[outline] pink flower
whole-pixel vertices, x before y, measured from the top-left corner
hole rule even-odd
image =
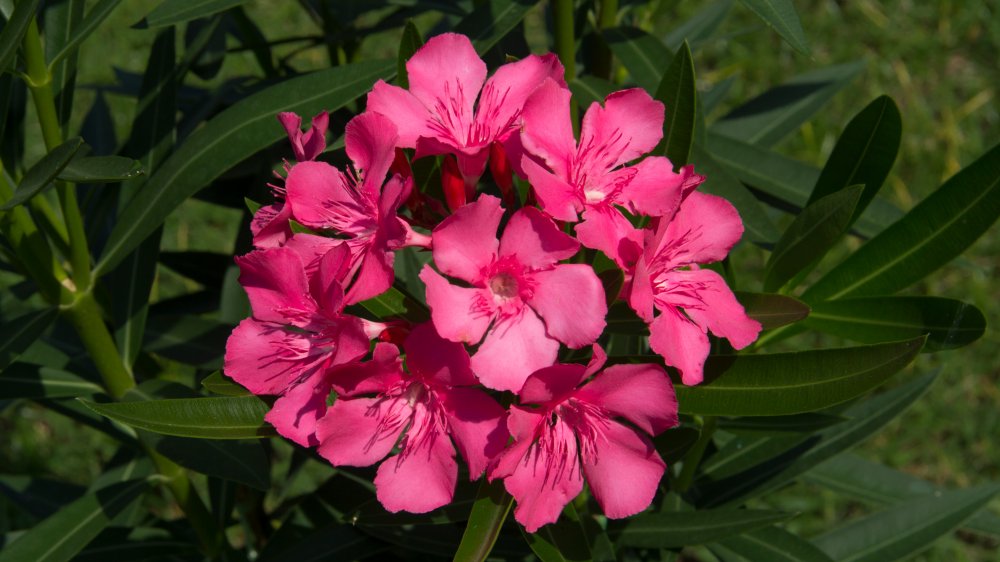
[[[314,433],[316,419],[326,411],[326,400],[331,388],[329,378],[332,368],[362,358],[369,350],[369,341],[361,319],[343,314],[343,290],[341,285],[348,257],[347,248],[341,243],[325,254],[316,266],[316,273],[311,284],[299,255],[292,249],[284,247],[258,250],[236,259],[241,269],[240,281],[249,295],[254,317],[243,320],[227,341],[224,369],[228,375],[254,393],[280,396],[265,418],[284,436],[302,445],[316,444]]]
[[[661,367],[654,365],[616,365],[608,368],[578,389],[580,383],[602,367],[606,357],[596,344],[591,365],[559,364],[536,371],[526,381],[519,394],[521,405],[511,407],[507,425],[515,441],[497,459],[488,474],[490,480],[502,477],[506,490],[516,499],[515,518],[531,533],[543,525],[555,522],[565,505],[582,491],[584,476],[596,500],[608,518],[623,518],[644,510],[652,500],[666,467],[647,435],[655,435],[678,424],[676,397],[671,382]],[[615,418],[624,418],[639,430],[619,422]]]
[[[344,369],[335,377],[338,399],[318,424],[319,453],[335,466],[369,466],[383,459],[399,441],[399,452],[380,464],[375,480],[377,498],[387,510],[423,513],[445,505],[452,500],[457,476],[456,447],[468,465],[471,480],[475,480],[507,443],[508,435],[503,422],[507,412],[483,391],[470,387],[477,384],[463,345],[443,340],[428,322],[414,328],[404,344],[408,374],[402,371],[396,346],[382,342],[376,347],[374,360],[355,369]]]
[[[326,141],[325,137],[329,123],[329,117],[327,111],[322,111],[312,119],[311,126],[304,134],[301,130],[301,116],[291,112],[283,112],[278,114],[278,118],[287,133],[292,146],[296,161],[300,162],[313,160],[326,149]]]
[[[286,180],[287,201],[294,219],[310,228],[331,231],[345,237],[351,252],[350,278],[355,278],[346,295],[346,303],[351,304],[379,295],[391,286],[393,278],[394,250],[409,245],[427,245],[430,239],[415,232],[396,213],[412,187],[412,179],[395,175],[383,186],[386,175],[394,159],[394,149],[397,137],[395,127],[386,117],[372,113],[365,113],[349,121],[345,132],[347,153],[357,170],[350,177],[324,162],[302,162],[292,167]]]
[[[406,65],[410,85],[408,90],[379,81],[368,95],[366,108],[389,117],[398,126],[400,147],[416,148],[416,157],[440,154],[456,154],[458,166],[470,192],[484,170],[491,144],[496,141],[505,142],[516,129],[516,122],[525,100],[545,78],[551,78],[563,84],[563,68],[555,55],[529,56],[516,62],[503,65],[486,81],[487,69],[466,36],[446,32],[432,38],[412,56]]]
[[[636,265],[629,295],[629,302],[638,315],[650,324],[650,347],[663,357],[666,363],[679,369],[685,385],[699,384],[703,378],[703,368],[710,346],[706,332],[710,330],[716,335],[728,339],[735,349],[741,349],[756,340],[762,326],[748,317],[721,276],[712,270],[702,269],[697,265],[722,260],[743,234],[743,225],[735,208],[722,197],[693,192],[684,201],[671,221],[662,220],[654,231],[647,231],[642,257]],[[654,318],[654,308],[661,312]]]
[[[462,287],[451,284],[428,265],[421,272],[420,277],[426,285],[426,297],[435,327],[442,336],[452,341],[474,344],[485,338],[472,360],[472,367],[484,385],[497,390],[519,390],[529,373],[554,363],[561,342],[575,349],[593,343],[603,331],[607,311],[603,287],[591,267],[584,264],[556,264],[576,254],[579,245],[573,238],[561,232],[552,221],[534,208],[523,208],[512,216],[498,242],[497,231],[503,211],[497,198],[483,194],[476,202],[466,205],[438,225],[433,232],[433,259],[440,271],[468,283],[472,287]]]
[[[522,118],[521,142],[526,152],[543,160],[544,167],[530,157],[522,157],[521,165],[531,184],[542,208],[557,220],[575,222],[582,211],[583,219],[575,228],[577,237],[584,246],[600,250],[623,267],[629,266],[637,258],[642,239],[640,234],[616,207],[621,207],[632,213],[656,217],[672,215],[680,202],[683,190],[692,188],[703,180],[689,165],[676,174],[668,158],[651,155],[635,165],[624,165],[651,151],[662,138],[664,107],[639,88],[614,92],[606,98],[603,107],[596,103],[591,105],[584,116],[579,144],[575,141],[569,111],[570,91],[554,81],[546,80],[525,103]]]

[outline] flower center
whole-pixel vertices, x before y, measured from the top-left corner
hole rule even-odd
[[[519,295],[519,291],[518,282],[514,276],[509,273],[501,272],[493,276],[489,282],[489,288],[494,295],[504,298],[512,298]]]

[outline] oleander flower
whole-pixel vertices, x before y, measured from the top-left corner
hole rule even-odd
[[[433,231],[433,261],[441,272],[472,285],[468,288],[452,284],[426,264],[420,275],[426,286],[426,298],[436,330],[446,339],[473,345],[483,341],[472,359],[472,368],[485,386],[499,390],[517,391],[532,372],[555,362],[560,342],[574,349],[593,343],[604,329],[607,309],[603,287],[590,265],[557,263],[576,254],[579,244],[573,238],[561,232],[550,219],[534,208],[524,208],[513,214],[498,241],[497,230],[504,212],[497,197],[483,195],[440,223]]]
[[[404,511],[423,513],[445,505],[452,500],[457,476],[456,447],[468,466],[471,480],[478,479],[489,462],[506,446],[508,435],[504,423],[506,412],[494,399],[475,386],[477,381],[470,367],[469,355],[462,345],[441,338],[429,322],[415,327],[404,343],[408,373],[402,370],[397,347],[388,343],[377,344],[373,361],[340,370],[334,378],[338,399],[318,423],[319,453],[335,466],[368,466],[380,461],[399,443],[398,453],[381,462],[375,478],[376,494],[383,506],[391,512]]]
[[[758,322],[749,318],[722,277],[712,270],[702,269],[698,265],[722,260],[739,240],[743,232],[743,224],[734,206],[721,197],[695,192],[688,195],[672,219],[661,221],[655,229],[646,231],[643,253],[636,265],[629,293],[629,303],[639,316],[649,324],[651,349],[663,357],[666,363],[679,369],[685,385],[699,384],[703,379],[703,366],[710,349],[707,331],[728,339],[734,348],[741,349],[756,340],[762,326]],[[654,318],[654,309],[660,311]]]
[[[655,450],[650,437],[678,424],[676,397],[671,382],[661,367],[649,364],[611,366],[580,387],[583,381],[601,369],[606,358],[599,346],[594,345],[594,357],[589,365],[559,364],[538,370],[527,379],[519,394],[520,404],[511,407],[507,423],[514,441],[495,461],[488,473],[489,480],[503,479],[506,490],[516,499],[515,518],[530,532],[556,521],[565,505],[580,493],[586,480],[595,499],[609,519],[627,517],[645,509],[652,500],[666,465]]]

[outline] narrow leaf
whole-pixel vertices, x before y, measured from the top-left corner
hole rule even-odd
[[[485,0],[480,2],[476,2],[472,11],[455,26],[452,31],[468,36],[476,50],[480,55],[484,54],[520,23],[531,9],[537,4],[537,0]]]
[[[239,483],[261,491],[267,491],[270,486],[268,459],[261,444],[255,441],[239,441],[186,438],[173,436],[157,436],[155,443],[156,451],[184,467],[203,474]]]
[[[658,86],[654,97],[665,104],[665,118],[663,126],[663,139],[655,152],[664,154],[669,158],[676,171],[689,162],[694,135],[697,98],[695,75],[690,48],[685,40],[677,51]]]
[[[418,30],[411,20],[407,20],[398,49],[397,68],[397,77],[396,82],[398,86],[405,89],[409,87],[408,74],[406,68],[406,63],[423,44],[423,41]]]
[[[744,307],[746,314],[761,324],[764,330],[768,330],[795,323],[807,317],[810,313],[810,308],[804,303],[791,296],[763,293],[736,292],[737,299]]]
[[[664,41],[668,48],[672,50],[678,49],[684,41],[696,46],[709,38],[724,20],[732,6],[732,0],[717,0],[703,7],[694,15],[686,19],[666,35]]]
[[[676,390],[681,413],[704,415],[785,415],[817,410],[846,401],[870,391],[906,365],[917,355],[924,341],[923,336],[911,340],[867,346],[772,354],[721,356],[710,357],[705,365],[705,383],[692,387],[677,385]]]
[[[75,183],[110,183],[123,181],[135,178],[145,173],[140,163],[134,159],[117,156],[100,156],[98,157],[83,157],[74,158],[58,175],[59,179]]]
[[[232,325],[207,318],[189,315],[154,315],[149,318],[145,331],[143,349],[186,364],[209,368],[221,368],[226,342],[232,330]]]
[[[0,369],[4,369],[33,344],[48,328],[54,321],[58,314],[58,309],[49,309],[26,314],[13,319],[0,325]]]
[[[429,311],[426,306],[396,287],[391,287],[384,293],[371,299],[364,301],[359,305],[380,319],[384,319],[396,317],[406,319],[416,323],[429,319]]]
[[[14,63],[16,54],[23,38],[30,24],[34,20],[39,2],[39,0],[21,0],[17,4],[0,33],[0,73],[7,71]]]
[[[78,137],[69,140],[56,147],[42,158],[26,172],[10,200],[0,207],[0,211],[8,210],[27,201],[50,185],[70,162],[75,154],[83,145],[82,139]]]
[[[244,3],[248,0],[166,0],[150,11],[140,24],[150,28],[172,25],[208,16]]]
[[[746,229],[744,238],[755,242],[770,243],[778,239],[780,234],[777,228],[770,219],[758,200],[742,184],[710,155],[702,146],[694,144],[692,161],[697,162],[697,171],[707,177],[700,189],[704,192],[724,197],[732,203],[738,211]]]
[[[552,524],[544,525],[534,533],[528,533],[522,530],[527,541],[532,550],[542,562],[564,562],[589,561],[593,559],[589,546],[589,540],[582,527],[579,516],[573,504],[567,504],[558,520]]]
[[[933,494],[901,503],[885,510],[851,522],[844,526],[815,538],[813,542],[834,559],[843,562],[873,562],[904,559],[928,547],[940,537],[949,533],[982,508],[1000,491],[1000,484],[991,484],[972,488]]]
[[[802,54],[809,55],[809,46],[798,15],[791,0],[740,0],[742,4],[751,10],[769,26],[773,28],[789,45]]]
[[[193,133],[150,178],[144,189],[148,196],[136,198],[123,212],[107,243],[96,272],[107,272],[165,220],[166,216],[190,196],[234,165],[281,138],[285,134],[274,117],[280,111],[293,111],[302,114],[313,114],[322,109],[333,111],[352,101],[367,91],[378,78],[390,78],[396,65],[377,61],[341,66],[290,79],[245,98],[212,119]]]
[[[110,14],[121,0],[99,0],[87,13],[83,20],[75,27],[73,34],[70,38],[55,55],[51,57],[49,64],[54,65],[65,58],[73,54],[82,42],[89,37]]]
[[[109,525],[116,515],[126,509],[142,495],[149,485],[144,478],[114,484],[87,494],[40,523],[0,551],[0,562],[41,561],[62,561],[71,559],[105,528]]]
[[[864,245],[813,285],[801,296],[808,302],[893,293],[923,278],[959,255],[992,226],[1000,215],[1000,145],[996,145],[972,164],[959,172],[902,218]]]
[[[855,184],[864,185],[864,190],[851,217],[851,224],[858,218],[879,191],[894,164],[900,145],[902,133],[901,116],[895,103],[889,96],[880,96],[851,120],[838,140],[819,177],[809,200],[809,204]]]
[[[255,396],[233,397],[153,400],[137,402],[97,403],[81,400],[89,409],[114,420],[141,429],[166,435],[212,439],[242,439],[274,436],[275,432],[272,427],[264,422],[264,416],[269,409],[268,405]]]
[[[57,3],[49,3],[44,10],[44,37],[45,57],[49,62],[51,77],[51,88],[55,98],[59,124],[65,130],[72,111],[78,64],[78,57],[74,56],[60,60],[54,58],[72,38],[75,32],[79,27],[84,14],[86,0],[65,0]],[[1,115],[6,110],[0,110]]]
[[[635,83],[649,92],[655,92],[660,84],[665,70],[663,63],[673,58],[671,53],[659,39],[635,27],[614,27],[601,30],[603,37],[614,54],[622,63],[628,71]]]
[[[226,396],[247,396],[251,394],[248,390],[223,374],[221,371],[215,371],[201,381],[201,385],[207,390],[215,394]]]
[[[513,504],[513,498],[506,491],[502,481],[498,480],[491,483],[483,479],[460,543],[454,557],[454,562],[482,562],[486,560],[493,548],[505,520]]]
[[[576,98],[581,107],[587,107],[594,102],[603,103],[606,97],[617,89],[612,83],[600,78],[588,75],[584,75],[571,80],[568,84],[574,98]]]
[[[845,421],[844,417],[818,412],[808,412],[789,416],[720,418],[717,421],[717,427],[732,433],[773,435],[777,433],[811,433]]]
[[[834,562],[831,558],[809,541],[776,526],[770,526],[747,533],[721,540],[719,545],[709,545],[710,550],[715,551],[716,547],[721,546],[738,554],[750,562]]]
[[[53,398],[87,396],[104,392],[103,388],[95,383],[68,372],[53,368],[23,363],[16,363],[4,369],[0,374],[0,399],[41,398]]]
[[[847,229],[865,186],[856,185],[828,195],[807,206],[795,219],[775,245],[774,249],[766,265],[764,287],[765,291],[775,291],[783,287],[795,278],[797,274],[810,269],[838,242]]]
[[[757,510],[712,510],[708,511],[654,513],[644,513],[631,518],[622,530],[618,542],[626,546],[645,548],[671,548],[708,543],[773,524],[788,519],[792,515],[775,511]]]

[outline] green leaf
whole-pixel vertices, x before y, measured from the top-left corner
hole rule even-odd
[[[287,548],[279,549],[271,542],[258,559],[262,562],[281,562],[293,560],[299,562],[320,562],[326,560],[354,560],[372,557],[386,549],[387,545],[362,533],[351,524],[335,523],[319,528],[291,543]]]
[[[30,24],[34,20],[39,0],[21,0],[17,4],[0,33],[0,73],[6,72],[12,65],[22,40]]]
[[[780,234],[777,228],[769,218],[764,209],[756,198],[731,174],[720,164],[700,145],[694,144],[692,161],[697,163],[697,171],[707,177],[699,190],[726,198],[738,211],[746,229],[746,237],[755,242],[769,243],[778,239]]]
[[[528,533],[521,528],[525,538],[532,550],[541,562],[556,562],[589,561],[593,559],[589,546],[589,541],[581,524],[580,518],[573,504],[569,503],[565,507],[560,517],[555,523],[544,525],[534,533]]]
[[[151,400],[139,402],[98,403],[82,400],[80,401],[90,409],[108,418],[141,429],[166,435],[212,439],[243,439],[275,436],[273,428],[264,422],[264,416],[270,408],[267,404],[255,396],[240,397],[231,397]]]
[[[419,322],[429,319],[429,311],[426,306],[396,287],[390,287],[386,292],[378,296],[358,304],[380,319],[397,317],[409,320],[413,322]]]
[[[48,328],[55,320],[58,315],[58,309],[48,309],[22,315],[0,325],[0,369],[4,369],[33,344]]]
[[[408,76],[406,68],[406,63],[413,55],[424,43],[418,30],[411,20],[407,20],[403,32],[398,51],[397,68],[397,85],[406,90],[409,86]]]
[[[800,450],[802,445],[810,440],[811,435],[795,434],[780,434],[763,437],[739,436],[728,441],[714,454],[705,460],[699,468],[698,483],[716,481],[742,474],[762,464],[770,462],[791,450]]]
[[[910,500],[869,516],[861,518],[813,539],[814,543],[834,559],[844,562],[877,562],[887,560],[901,560],[919,552],[929,546],[940,537],[951,532],[988,503],[1000,490],[1000,484],[990,484],[972,488],[935,494]]]
[[[717,421],[717,427],[729,432],[743,434],[762,434],[770,436],[776,433],[811,433],[845,421],[844,417],[818,412],[808,412],[788,416],[720,418]]]
[[[924,336],[910,340],[866,346],[771,354],[718,356],[709,357],[705,365],[705,382],[697,386],[677,385],[676,390],[681,413],[726,416],[785,415],[818,410],[846,401],[870,391],[906,365],[916,356],[924,342]]]
[[[173,25],[195,19],[202,18],[244,3],[248,0],[165,0],[147,14],[140,24],[150,28]]]
[[[846,231],[864,189],[863,185],[855,185],[823,197],[805,208],[785,231],[776,244],[766,266],[764,285],[765,291],[776,291],[793,281],[799,273],[810,269],[837,243]]]
[[[100,385],[68,372],[53,368],[23,363],[16,363],[4,369],[0,375],[0,399],[76,397],[103,393],[104,389]]]
[[[521,22],[530,10],[537,4],[537,0],[484,0],[476,3],[474,9],[455,26],[452,31],[456,33],[464,34],[470,39],[478,54],[483,55]]]
[[[261,491],[266,491],[270,488],[269,467],[268,457],[260,443],[255,441],[240,441],[187,438],[172,436],[157,436],[154,440],[156,451],[184,467],[200,473],[239,483]]]
[[[790,518],[791,514],[765,510],[710,510],[704,511],[656,513],[646,513],[635,516],[628,521],[620,533],[618,543],[625,546],[645,548],[671,548],[708,543],[773,524]]]
[[[505,520],[513,504],[513,498],[506,491],[502,481],[489,482],[484,478],[470,513],[469,519],[454,557],[454,562],[482,562],[486,560],[493,548]]]
[[[37,525],[0,551],[0,562],[44,561],[48,562],[70,560],[104,529],[109,525],[116,515],[134,503],[149,486],[145,478],[114,484],[85,495]]]
[[[810,308],[804,303],[793,297],[775,294],[763,293],[735,292],[737,299],[743,306],[747,315],[761,323],[763,329],[768,330],[795,323],[807,317],[810,313]]]
[[[878,505],[893,505],[909,499],[943,493],[944,490],[926,481],[901,471],[870,461],[851,453],[844,453],[820,464],[804,474],[802,479],[807,482],[822,486],[835,492],[849,497]],[[984,510],[975,514],[963,524],[963,528],[1000,538],[1000,517],[988,511]]]
[[[880,296],[838,300],[818,303],[813,306],[813,312],[805,323],[807,327],[856,341],[870,343],[907,338],[922,334],[929,334],[924,352],[952,349],[967,345],[982,337],[986,328],[986,321],[983,313],[974,306],[957,300],[937,297]]]
[[[72,36],[68,40],[56,54],[51,57],[48,65],[53,66],[75,52],[79,45],[96,30],[102,22],[106,19],[121,0],[99,0],[89,11],[81,22],[74,28]]]
[[[688,450],[698,441],[701,432],[697,428],[686,426],[682,426],[663,432],[653,438],[654,445],[657,451],[665,461],[669,465],[680,461]]]
[[[864,245],[813,285],[801,296],[808,302],[893,293],[923,278],[959,255],[992,226],[1000,215],[1000,145],[996,145],[972,164],[959,172],[902,218]]]
[[[73,37],[83,18],[86,0],[63,0],[65,1],[47,5],[43,11],[45,59],[49,61],[51,77],[51,88],[54,95],[59,124],[65,130],[72,112],[78,64],[78,57],[74,56],[60,60],[54,58]]]
[[[770,526],[747,533],[722,540],[718,545],[708,545],[713,552],[720,546],[727,550],[737,553],[750,562],[833,562],[833,560],[809,541],[776,526]]]
[[[225,344],[234,326],[210,319],[189,315],[155,315],[150,317],[146,326],[143,349],[186,364],[210,368],[220,368],[225,350]]]
[[[881,188],[895,161],[901,141],[902,125],[900,114],[895,102],[889,96],[880,96],[851,120],[838,140],[819,177],[807,204],[811,204],[822,198],[856,184],[864,184],[864,190],[850,219],[851,224],[860,216]]]
[[[802,54],[809,55],[809,48],[807,40],[794,6],[791,0],[740,0],[742,4],[751,10],[769,26],[773,28],[789,45]]]
[[[82,157],[74,158],[58,175],[59,179],[75,183],[113,183],[135,178],[145,173],[140,162],[132,159],[118,156],[100,156],[96,157]]]
[[[695,75],[690,48],[685,40],[677,51],[658,86],[654,97],[665,104],[665,117],[663,125],[663,138],[655,153],[664,155],[669,158],[676,171],[689,162],[694,135],[697,98]]]
[[[891,390],[852,405],[840,413],[848,420],[811,436],[807,441],[789,447],[786,451],[748,470],[704,484],[697,483],[698,506],[711,507],[736,503],[748,497],[761,495],[786,484],[818,464],[856,445],[878,431],[919,398],[933,383],[936,373],[930,373]]]
[[[622,63],[628,71],[635,83],[649,92],[655,92],[660,84],[665,71],[664,62],[673,58],[669,49],[657,38],[635,27],[613,27],[601,30],[602,35],[612,52]]]
[[[664,41],[668,48],[672,50],[678,49],[685,40],[693,45],[697,45],[709,38],[724,20],[732,5],[732,0],[718,0],[709,4],[687,19],[667,34]],[[661,3],[661,7],[670,6]]]
[[[572,93],[573,97],[577,99],[581,107],[587,107],[593,102],[603,103],[606,97],[617,89],[615,85],[603,79],[585,74],[570,81],[568,85]]]
[[[12,197],[4,205],[0,206],[0,211],[5,211],[26,202],[52,183],[60,173],[69,163],[78,150],[83,146],[83,139],[76,137],[65,142],[56,147],[42,158],[26,172]]]
[[[201,381],[201,385],[207,390],[215,394],[226,396],[247,396],[251,394],[250,391],[245,388],[226,376],[220,371],[215,371]]]
[[[99,274],[108,271],[160,225],[171,212],[191,195],[236,164],[281,138],[285,134],[274,117],[280,111],[292,111],[302,114],[313,114],[322,109],[333,111],[342,107],[367,91],[378,78],[391,78],[396,65],[375,61],[341,66],[290,79],[245,98],[212,119],[193,133],[150,178],[143,190],[144,196],[135,198],[122,213],[110,236],[100,261],[94,271]]]
[[[845,87],[862,69],[863,65],[861,61],[814,70],[795,77],[786,83],[771,89],[734,109],[721,119],[712,124],[710,131],[763,146],[772,146],[788,134],[796,130],[818,111],[839,91]]]

